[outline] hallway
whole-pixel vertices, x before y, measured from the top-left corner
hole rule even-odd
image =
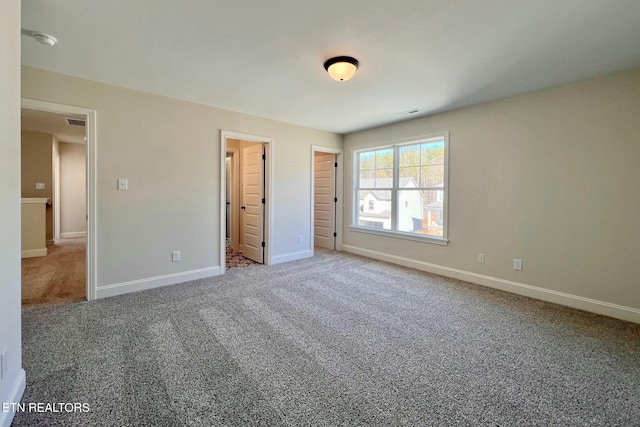
[[[81,301],[86,299],[86,238],[76,238],[72,239],[61,239],[52,245],[48,245],[48,255],[43,257],[27,258],[22,259],[22,306],[27,306],[59,303]]]

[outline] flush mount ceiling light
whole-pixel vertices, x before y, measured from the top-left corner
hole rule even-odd
[[[41,32],[23,29],[21,31],[22,34],[33,38],[40,43],[47,46],[54,46],[58,41],[56,37]]]
[[[332,78],[337,81],[345,81],[350,79],[353,77],[359,66],[359,62],[355,58],[347,56],[340,56],[329,59],[324,63],[324,67]]]

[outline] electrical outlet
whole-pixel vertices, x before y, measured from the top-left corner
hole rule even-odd
[[[180,251],[173,251],[172,254],[172,262],[180,262],[181,260],[181,255]]]
[[[36,183],[36,189],[40,190],[44,190],[45,188],[45,183]]]
[[[480,263],[484,263],[485,261],[485,254],[483,253],[478,253],[477,258],[477,262]]]
[[[519,270],[519,271],[523,269],[523,261],[520,259],[514,259],[513,264],[514,271],[515,270]]]
[[[122,190],[124,191],[128,190],[128,180],[123,178],[119,178],[117,181],[117,186],[118,190]]]

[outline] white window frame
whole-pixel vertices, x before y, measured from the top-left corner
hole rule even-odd
[[[448,245],[448,225],[449,178],[449,132],[441,132],[388,142],[373,146],[353,148],[352,152],[353,166],[353,178],[352,182],[353,194],[352,223],[350,227],[351,231],[423,242],[442,245]],[[443,180],[444,186],[442,193],[443,197],[443,233],[442,237],[409,232],[397,231],[398,215],[397,197],[399,189],[399,148],[403,146],[439,141],[444,141],[444,176]],[[387,149],[391,147],[394,151],[393,178],[393,188],[388,190],[392,193],[391,214],[392,231],[358,225],[358,216],[359,204],[358,193],[360,189],[359,180],[359,165],[360,153],[365,152]]]

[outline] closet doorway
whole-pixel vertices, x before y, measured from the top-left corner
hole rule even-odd
[[[222,208],[223,228],[221,228],[224,246],[221,251],[221,270],[256,264],[268,264],[270,251],[269,239],[270,179],[270,139],[254,136],[222,131],[222,145],[224,156],[223,173]]]

